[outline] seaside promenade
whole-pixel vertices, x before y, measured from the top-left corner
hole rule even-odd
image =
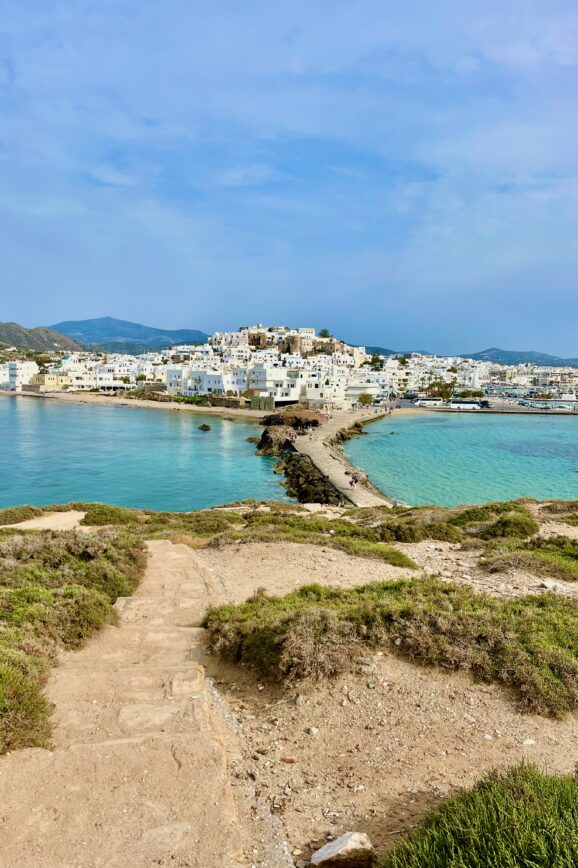
[[[296,451],[300,454],[308,456],[316,467],[342,496],[344,500],[358,507],[393,506],[393,501],[368,485],[366,475],[351,465],[340,449],[334,445],[334,441],[339,432],[350,428],[357,423],[363,424],[384,418],[384,414],[377,414],[373,411],[344,411],[335,412],[317,434],[313,434],[311,438],[306,435],[297,438],[294,445]],[[354,488],[350,486],[351,472],[355,472],[360,480]]]

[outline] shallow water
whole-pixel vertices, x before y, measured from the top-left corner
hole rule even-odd
[[[19,398],[1,397],[0,402],[0,507],[23,504],[44,505],[78,500],[103,502],[116,505],[174,511],[184,511],[244,499],[287,499],[278,477],[273,473],[274,459],[255,456],[255,445],[246,442],[246,437],[259,435],[259,428],[251,423],[229,421],[199,414],[114,406],[89,406]],[[212,426],[209,432],[198,431],[198,425],[206,421]]]
[[[578,416],[480,415],[425,413],[418,415],[394,417],[366,426],[366,435],[347,442],[343,448],[351,461],[367,472],[374,483],[396,500],[413,505],[432,503],[450,506],[527,496],[538,498],[578,498]]]

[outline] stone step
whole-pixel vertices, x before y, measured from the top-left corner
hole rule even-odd
[[[12,756],[10,779],[0,773],[0,801],[3,822],[0,864],[3,868],[125,868],[160,865],[180,865],[195,868],[228,868],[241,864],[241,841],[221,741],[210,736],[189,733],[168,738],[126,739],[103,744],[79,745],[55,752],[28,750]]]

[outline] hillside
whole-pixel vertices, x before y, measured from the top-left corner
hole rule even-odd
[[[191,343],[204,343],[208,336],[202,331],[190,329],[164,330],[110,317],[75,321],[64,321],[49,327],[75,340],[110,351],[137,353],[160,349],[174,344]]]
[[[53,329],[39,327],[31,329],[26,328],[16,323],[0,323],[0,346],[16,347],[19,349],[37,352],[51,352],[57,350],[77,350],[82,349],[81,344],[76,340]]]
[[[562,367],[566,366],[573,367],[578,367],[578,358],[564,358],[534,351],[509,351],[498,348],[491,348],[480,352],[461,355],[462,358],[494,362],[498,364],[512,365],[529,364],[544,366]]]

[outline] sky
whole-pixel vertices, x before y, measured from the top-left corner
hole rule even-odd
[[[403,0],[29,0],[0,0],[0,319],[30,326],[108,315],[166,328],[226,329],[255,322],[323,327],[351,342],[446,353],[472,352],[494,346],[578,357],[578,5],[574,0]]]

